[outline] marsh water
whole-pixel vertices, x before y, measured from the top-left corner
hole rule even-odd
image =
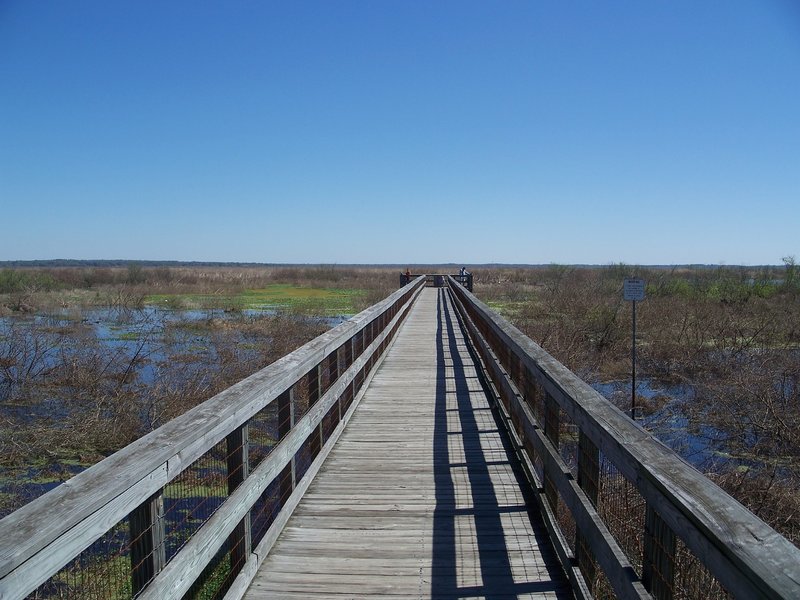
[[[713,427],[705,426],[693,427],[683,409],[687,404],[695,401],[695,389],[689,385],[669,385],[645,378],[636,382],[636,394],[638,402],[645,402],[647,408],[640,406],[636,408],[637,422],[644,428],[698,469],[712,471],[715,465],[727,463],[733,459],[721,452],[718,443],[722,436]],[[591,386],[626,413],[630,414],[631,390],[631,381],[594,382]]]
[[[191,352],[196,358],[197,370],[207,370],[215,352],[214,328],[206,326],[212,323],[246,321],[280,314],[280,310],[274,308],[252,309],[231,312],[220,309],[190,310],[174,310],[148,306],[141,309],[114,308],[64,309],[54,312],[29,316],[0,318],[0,356],[5,358],[4,365],[16,374],[6,373],[0,384],[0,401],[7,401],[14,385],[25,371],[32,375],[49,371],[66,355],[77,357],[91,349],[103,351],[107,357],[125,355],[135,363],[132,375],[141,384],[148,385],[155,381],[159,363],[179,353]],[[294,315],[294,319],[312,321],[332,327],[348,319],[349,315],[314,317]],[[254,340],[245,333],[240,333],[236,341],[239,351],[246,354],[254,349]],[[15,410],[14,404],[0,404],[0,414]],[[24,408],[34,415],[39,410],[35,405]],[[48,415],[52,416],[53,403],[47,403]]]
[[[346,315],[320,317],[297,314],[270,307],[229,312],[220,309],[174,310],[148,306],[141,309],[113,308],[63,308],[43,314],[0,317],[0,446],[3,455],[0,464],[0,517],[49,490],[102,457],[89,451],[59,452],[48,449],[42,440],[31,442],[35,436],[74,436],[75,424],[90,413],[108,410],[109,401],[93,401],[92,396],[126,404],[137,403],[140,421],[149,423],[145,430],[161,424],[152,415],[155,396],[167,390],[179,396],[182,389],[212,389],[227,377],[242,377],[277,358],[276,338],[297,327],[300,336],[313,336],[350,318]]]

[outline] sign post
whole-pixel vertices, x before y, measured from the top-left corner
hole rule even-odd
[[[637,278],[628,278],[624,280],[624,301],[632,301],[632,342],[631,349],[632,371],[631,402],[631,418],[635,421],[635,401],[636,379],[636,305],[637,301],[645,300],[645,283],[643,279]]]

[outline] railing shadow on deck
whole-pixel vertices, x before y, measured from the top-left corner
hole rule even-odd
[[[498,402],[498,408],[535,491],[534,496],[577,596],[603,598],[800,598],[800,550],[635,423],[526,336],[476,298],[451,277],[447,281],[461,319],[479,356]]]
[[[98,463],[0,521],[0,598],[6,600],[28,598],[135,598],[159,600],[197,597],[235,599],[241,596],[353,412],[367,384],[423,286],[426,278],[419,277],[377,304]]]
[[[437,368],[434,437],[434,470],[436,498],[433,527],[433,549],[431,595],[435,598],[479,597],[489,600],[543,592],[563,592],[565,576],[552,549],[546,531],[538,518],[531,519],[530,509],[535,505],[526,490],[527,483],[496,413],[491,409],[488,396],[485,407],[500,438],[523,497],[523,503],[510,505],[498,498],[490,474],[490,465],[481,442],[481,434],[494,433],[480,428],[471,398],[469,377],[461,353],[473,351],[468,345],[460,345],[456,331],[459,326],[444,305],[448,300],[448,293],[443,288],[438,294]],[[515,581],[501,515],[515,512],[530,520],[536,542],[548,575],[547,581]],[[474,527],[475,547],[466,551],[476,552],[480,574],[458,573],[463,566],[457,555],[457,545],[470,538],[460,536],[458,521],[467,532]],[[450,448],[453,436],[460,436],[466,463],[451,460]],[[454,484],[453,475],[455,469],[466,469],[468,490]],[[461,586],[458,579],[476,579],[481,585]],[[572,598],[568,593],[559,593],[557,597]],[[472,377],[481,379],[477,371]],[[537,579],[543,574],[537,571]]]

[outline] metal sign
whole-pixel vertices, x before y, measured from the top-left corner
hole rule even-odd
[[[645,283],[643,279],[635,278],[624,279],[624,301],[640,301],[645,299]]]

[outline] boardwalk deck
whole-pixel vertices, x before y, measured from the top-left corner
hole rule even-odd
[[[477,375],[445,290],[425,289],[368,389],[353,418],[294,513],[250,587],[245,598],[361,598],[390,596],[408,598],[572,598],[569,586],[537,514],[529,510],[521,472],[509,453]]]

